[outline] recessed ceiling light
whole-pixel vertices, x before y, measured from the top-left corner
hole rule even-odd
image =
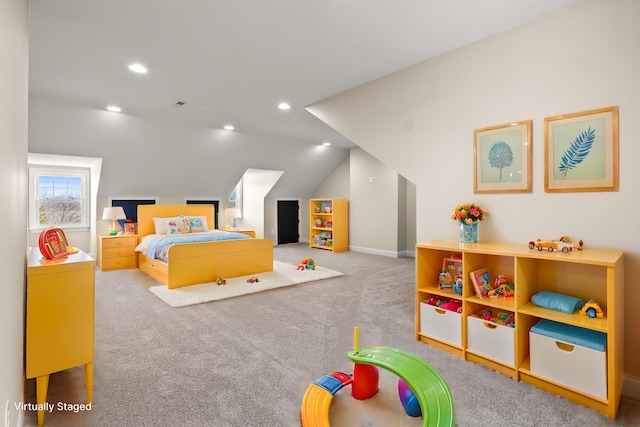
[[[142,74],[147,73],[147,68],[140,64],[136,63],[135,64],[131,64],[128,68],[132,71],[137,73],[141,73]]]
[[[107,106],[107,110],[113,112],[120,112],[122,111],[120,107],[111,105],[112,106]]]
[[[291,108],[291,106],[287,103],[283,102],[278,105],[279,110],[280,109],[283,110],[287,110]]]
[[[321,144],[324,146],[330,146],[331,144],[330,142],[326,141]]]
[[[232,125],[225,125],[224,128],[226,130],[233,130],[236,128]]]

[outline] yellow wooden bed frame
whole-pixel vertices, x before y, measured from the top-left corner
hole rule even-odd
[[[172,245],[168,252],[168,262],[150,258],[138,252],[138,269],[164,284],[170,289],[201,283],[213,282],[220,278],[227,278],[253,274],[273,270],[273,243],[270,239],[250,239],[193,243]],[[206,216],[209,229],[214,229],[215,209],[213,205],[187,204],[183,205],[139,205],[137,213],[138,219],[138,244],[146,235],[155,233],[153,218],[175,217],[180,215],[197,216]]]

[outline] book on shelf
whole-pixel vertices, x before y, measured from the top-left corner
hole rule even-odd
[[[483,269],[476,270],[469,273],[472,284],[477,297],[480,298],[487,298],[489,293],[492,289],[491,277],[488,267]]]

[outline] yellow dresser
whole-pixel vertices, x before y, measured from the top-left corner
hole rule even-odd
[[[101,271],[106,271],[133,268],[137,268],[137,259],[135,251],[137,244],[137,235],[119,235],[115,236],[105,235],[97,235],[97,264]]]
[[[84,365],[85,369],[87,402],[92,403],[92,369],[94,354],[95,261],[82,251],[60,259],[48,260],[43,257],[38,248],[34,247],[29,250],[27,270],[26,336],[26,379],[36,378],[36,397],[39,409],[45,405],[49,378],[49,374]],[[38,410],[38,425],[42,426],[44,422],[44,410]]]

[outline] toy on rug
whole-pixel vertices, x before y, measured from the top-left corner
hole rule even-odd
[[[348,357],[354,364],[353,376],[342,372],[336,372],[326,375],[309,385],[304,395],[301,407],[302,427],[319,426],[329,427],[329,412],[333,396],[346,385],[352,385],[352,397],[358,400],[366,400],[376,395],[378,391],[379,373],[378,368],[382,368],[398,376],[398,395],[405,412],[412,417],[423,416],[423,427],[454,427],[454,406],[452,394],[448,385],[438,371],[418,356],[402,350],[381,346],[376,346],[358,349],[358,328],[354,327],[354,349],[348,352]]]
[[[256,275],[252,275],[247,279],[247,283],[258,283],[259,281],[258,277]]]
[[[311,258],[306,258],[308,259],[304,259],[297,267],[297,270],[303,270],[308,269],[315,270],[316,266],[315,261]]]
[[[226,279],[219,277],[218,276],[217,282],[216,280],[217,285],[225,285],[227,284]]]

